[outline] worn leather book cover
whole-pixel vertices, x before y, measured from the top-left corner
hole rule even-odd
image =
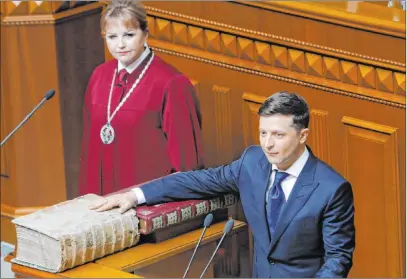
[[[228,194],[207,200],[192,200],[176,202],[172,202],[151,206],[144,205],[136,207],[136,214],[140,222],[140,234],[146,235],[158,230],[169,227],[176,224],[182,223],[187,221],[214,211],[220,209],[225,208],[237,202],[234,194]]]
[[[140,238],[139,229],[139,222],[134,209],[129,210],[125,214],[121,214],[118,209],[102,212],[91,211],[87,207],[99,197],[93,194],[88,194],[75,199],[66,201],[12,220],[16,227],[17,235],[17,249],[16,258],[11,261],[15,263],[42,270],[55,273],[63,271],[119,251],[137,244]]]

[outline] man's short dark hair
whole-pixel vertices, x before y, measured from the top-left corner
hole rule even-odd
[[[293,115],[293,122],[294,126],[298,131],[304,128],[308,128],[309,122],[309,109],[307,104],[304,98],[294,93],[290,93],[286,91],[280,91],[270,96],[261,106],[258,111],[258,115],[263,116],[270,116],[278,114],[285,115]]]

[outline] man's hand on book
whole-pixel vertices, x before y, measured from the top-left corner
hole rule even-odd
[[[94,210],[100,212],[110,210],[116,207],[119,207],[120,214],[125,212],[131,208],[137,206],[137,198],[135,193],[131,191],[127,191],[129,192],[112,195],[104,198],[103,198],[89,206],[89,209]]]

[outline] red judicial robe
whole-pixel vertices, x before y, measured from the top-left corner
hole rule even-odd
[[[100,137],[100,130],[107,122],[107,107],[110,89],[114,72],[118,65],[118,60],[113,60],[106,62],[95,69],[89,82],[85,97],[83,111],[83,134],[79,186],[81,195],[92,193],[104,195],[150,180],[167,175],[175,171],[182,171],[203,168],[202,136],[201,131],[201,115],[198,101],[193,87],[189,80],[181,73],[158,57],[154,56],[153,61],[141,81],[110,123],[115,131],[114,141],[110,144],[103,144]],[[114,86],[111,103],[111,114],[139,76],[144,67],[150,59],[151,53],[127,78],[127,82],[122,86]],[[119,83],[116,73],[115,85]]]

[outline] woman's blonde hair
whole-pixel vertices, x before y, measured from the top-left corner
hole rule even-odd
[[[147,33],[148,32],[147,19],[146,12],[143,5],[139,1],[123,0],[113,0],[104,10],[102,13],[101,22],[100,21],[101,26],[102,34],[105,35],[105,29],[106,25],[109,20],[116,19],[120,18],[124,20],[126,25],[129,25],[135,27],[139,27],[143,31]]]

